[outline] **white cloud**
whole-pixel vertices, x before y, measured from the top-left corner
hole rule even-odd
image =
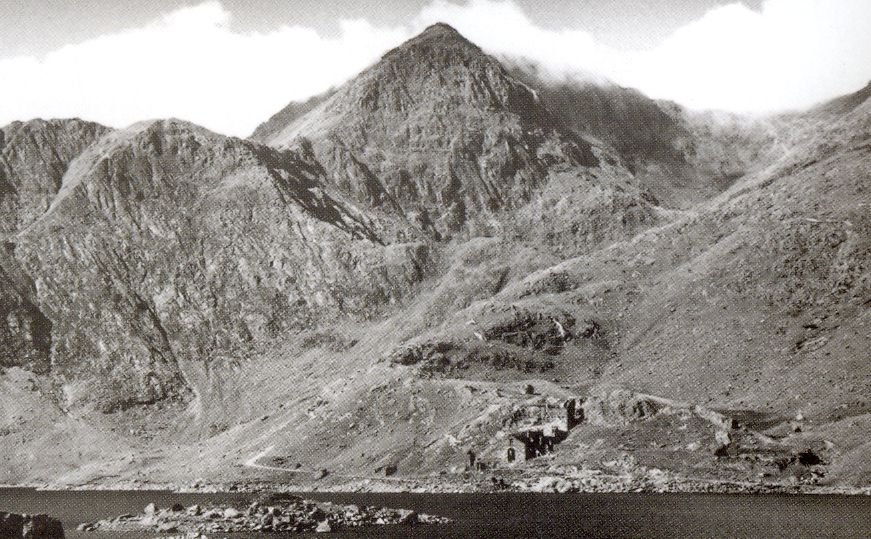
[[[551,74],[609,75],[609,68],[619,57],[619,53],[596,42],[592,35],[582,30],[549,30],[536,26],[517,5],[510,1],[472,0],[465,4],[460,5],[444,0],[435,0],[423,9],[415,22],[416,30],[439,21],[450,24],[466,37],[489,52],[512,58],[523,58],[534,61]]]
[[[339,38],[322,38],[313,29],[286,26],[268,33],[236,33],[230,27],[230,14],[216,1],[173,12],[150,25],[64,47],[40,59],[25,57],[0,60],[0,126],[16,119],[77,116],[115,126],[124,126],[148,118],[180,117],[224,133],[247,136],[255,126],[279,110],[291,100],[302,99],[339,84],[377,59],[380,53],[408,37],[407,30],[377,28],[364,21],[341,21]]]
[[[871,80],[871,3],[867,0],[767,0],[760,11],[755,11],[738,2],[713,9],[701,18],[681,28],[660,44],[648,50],[631,52],[618,51],[596,42],[590,34],[581,30],[552,31],[536,26],[514,3],[489,0],[472,0],[462,7],[443,0],[437,0],[421,12],[421,22],[445,20],[487,50],[533,60],[553,74],[586,73],[600,75],[626,86],[638,88],[653,97],[673,100],[694,108],[720,109],[743,112],[764,112],[804,107],[835,96],[855,91]]]
[[[679,30],[653,51],[637,55],[626,70],[627,82],[636,84],[655,97],[667,97],[696,108],[717,108],[742,111],[761,111],[803,107],[834,96],[854,91],[866,84],[871,76],[871,3],[866,0],[769,0],[763,4],[762,12],[755,12],[740,4],[730,5],[711,11],[701,19]]]
[[[23,57],[0,59],[0,125],[15,119],[79,116],[119,127],[147,118],[178,116],[221,132],[243,136],[291,100],[300,100],[340,83],[375,61],[379,55],[434,21],[446,21],[491,53],[529,58],[555,74],[594,73],[637,88],[656,98],[670,98],[692,107],[747,111],[763,111],[799,107],[855,90],[871,78],[871,35],[866,26],[871,17],[871,3],[866,0],[768,0],[758,13],[738,3],[720,7],[684,27],[650,51],[621,52],[602,45],[583,29],[555,31],[536,26],[513,2],[474,0],[462,5],[434,0],[406,27],[377,27],[364,20],[341,21],[339,36],[327,39],[310,28],[284,26],[267,33],[242,33],[232,30],[230,14],[216,1],[176,11],[151,24],[58,49],[42,58]]]

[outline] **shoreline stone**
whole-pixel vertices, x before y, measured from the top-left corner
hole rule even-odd
[[[63,527],[60,521],[44,514],[37,515],[19,514],[4,512],[0,512],[0,538],[5,539],[64,539],[64,534]]]

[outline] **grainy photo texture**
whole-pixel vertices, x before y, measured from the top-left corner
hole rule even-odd
[[[869,538],[871,522],[871,2],[861,0],[0,0],[0,531],[0,539],[213,539],[311,536],[421,538]]]

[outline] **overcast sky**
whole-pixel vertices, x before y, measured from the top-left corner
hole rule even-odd
[[[172,116],[190,120],[223,133],[243,136],[291,100],[303,99],[347,80],[391,48],[434,22],[446,21],[491,53],[535,61],[556,77],[595,74],[641,90],[653,97],[672,99],[693,108],[712,108],[744,112],[762,112],[798,108],[861,88],[871,77],[871,1],[867,0],[650,0],[643,2],[616,0],[230,0],[195,2],[180,0],[72,0],[0,1],[0,124],[37,117],[80,117],[119,127],[144,119]]]

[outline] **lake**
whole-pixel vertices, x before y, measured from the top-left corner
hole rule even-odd
[[[871,538],[871,497],[800,495],[633,494],[542,494],[520,493],[487,494],[357,494],[305,493],[305,497],[318,500],[411,509],[452,518],[455,524],[436,527],[380,527],[330,534],[337,537],[408,537],[431,538],[467,537],[503,538],[520,537],[628,538],[809,538]],[[0,489],[0,510],[22,513],[47,513],[62,520],[68,537],[100,539],[118,536],[113,534],[75,532],[79,523],[130,513],[139,513],[149,501],[165,507],[177,502],[187,505],[219,502],[246,505],[253,496],[249,494],[177,494],[166,492],[99,492],[37,491],[30,489]],[[234,538],[265,537],[301,537],[295,534],[236,534]],[[129,534],[124,538],[139,539],[153,535]]]

